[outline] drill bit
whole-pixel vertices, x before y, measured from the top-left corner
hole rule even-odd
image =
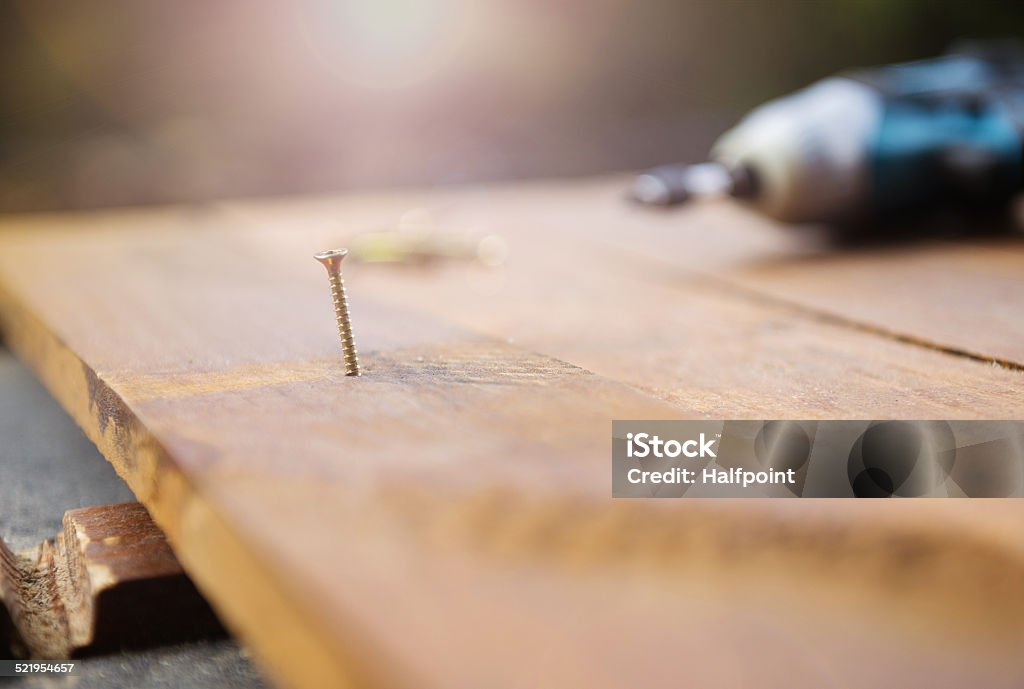
[[[706,162],[692,165],[683,164],[659,166],[636,176],[629,197],[642,204],[667,206],[683,203],[695,197],[711,197],[722,196],[745,197],[754,193],[754,180],[751,171],[743,166],[732,168],[717,162]]]

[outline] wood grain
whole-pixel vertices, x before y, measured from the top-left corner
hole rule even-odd
[[[881,242],[854,247],[837,244],[824,228],[793,228],[779,225],[731,203],[696,204],[676,211],[658,212],[623,203],[622,192],[629,178],[616,177],[574,183],[525,185],[517,188],[419,199],[422,206],[432,210],[441,225],[459,228],[485,228],[529,240],[530,250],[546,251],[550,237],[566,237],[580,245],[603,244],[628,257],[643,257],[663,268],[675,268],[677,277],[735,285],[749,293],[802,308],[809,312],[944,348],[1017,365],[1024,363],[1024,326],[1017,314],[1024,299],[1024,247],[1021,230],[993,237],[983,225],[975,237],[924,236],[915,241]],[[576,278],[571,271],[564,276],[568,284]]]
[[[150,510],[199,586],[282,686],[494,687],[657,686],[743,684],[801,687],[841,684],[1017,687],[1024,678],[1017,652],[1024,635],[1022,508],[1009,502],[968,501],[843,504],[828,502],[612,502],[608,466],[610,419],[724,416],[1013,417],[1020,408],[1020,373],[867,330],[854,317],[826,319],[805,305],[752,290],[731,277],[753,258],[812,252],[804,243],[724,211],[729,235],[694,230],[681,218],[623,211],[608,181],[455,192],[417,193],[10,219],[0,234],[0,326],[12,348],[31,365]],[[504,268],[489,271],[457,263],[431,269],[345,266],[364,377],[344,377],[324,271],[310,256],[363,230],[386,228],[408,212],[429,213],[450,231],[501,234],[511,250]],[[678,223],[691,245],[659,244]],[[978,335],[970,350],[994,351],[989,335]]]
[[[466,267],[450,266],[428,272],[372,268],[359,277],[369,289],[493,335],[514,337],[516,342],[639,387],[657,397],[698,414],[719,418],[1017,418],[1021,409],[1023,376],[1015,371],[884,336],[815,315],[788,304],[761,299],[645,259],[548,235],[544,241],[544,256],[529,251],[526,243],[513,245],[522,252],[502,270],[500,281],[485,299],[466,299]],[[586,269],[566,269],[577,262]],[[564,288],[550,288],[568,279]]]
[[[1024,362],[1024,325],[1019,315],[1024,295],[1024,208],[1018,208],[1014,218],[1016,227],[996,235],[985,222],[952,238],[943,228],[912,241],[876,242],[853,246],[834,242],[834,234],[822,228],[790,228],[759,217],[733,203],[694,204],[677,211],[657,212],[623,203],[621,193],[629,179],[615,177],[575,184],[535,186],[497,196],[497,202],[485,194],[433,206],[440,211],[469,224],[485,217],[498,218],[534,228],[537,237],[567,235],[581,242],[602,242],[630,255],[640,255],[687,275],[743,287],[746,292],[801,307],[808,311],[922,343],[1020,367]]]
[[[1006,317],[1024,301],[1024,281],[1010,281],[1007,264],[1024,244],[1010,238],[955,244],[944,242],[848,251],[829,246],[820,234],[781,228],[720,203],[669,214],[637,209],[622,202],[623,179],[454,192],[282,202],[258,208],[227,205],[219,211],[226,222],[250,228],[266,252],[275,251],[300,217],[304,228],[300,236],[313,236],[326,245],[344,243],[360,230],[395,226],[408,214],[427,219],[442,232],[498,235],[507,243],[509,258],[499,270],[451,262],[437,267],[353,266],[348,270],[373,294],[556,357],[641,388],[696,415],[737,418],[1018,418],[1024,403],[1018,358],[1001,344],[1024,341],[1019,320]],[[856,280],[872,283],[874,264],[883,279],[899,264],[908,272],[899,289],[858,289]],[[792,267],[761,289],[753,271],[772,264]],[[831,288],[845,300],[832,307],[820,299]],[[902,327],[887,317],[898,310],[910,314]],[[785,274],[794,293],[778,291]],[[982,268],[988,256],[998,256],[988,272]],[[959,289],[960,299],[939,296]],[[939,335],[937,328],[957,336],[952,339]],[[795,293],[802,283],[806,299]],[[950,354],[950,348],[973,356]]]

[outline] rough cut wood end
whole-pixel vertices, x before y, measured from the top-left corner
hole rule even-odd
[[[30,551],[14,553],[0,541],[0,591],[4,605],[0,607],[0,645],[14,655],[56,659],[87,655],[122,648],[134,648],[206,637],[223,632],[217,618],[181,568],[162,531],[153,523],[144,507],[138,502],[70,510],[64,515],[62,532],[52,541],[46,541]]]

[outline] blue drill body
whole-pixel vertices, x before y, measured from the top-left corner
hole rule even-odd
[[[1001,73],[993,64],[980,57],[954,55],[938,59],[882,68],[874,84],[883,98],[883,112],[876,135],[869,147],[872,199],[875,210],[883,214],[949,202],[979,205],[1003,203],[1020,190],[1024,179],[1021,129],[1024,100],[1014,87],[1014,76]]]

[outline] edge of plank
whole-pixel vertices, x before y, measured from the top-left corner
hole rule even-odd
[[[202,497],[171,462],[165,449],[113,390],[55,335],[49,333],[40,321],[21,306],[4,285],[0,284],[0,334],[14,352],[35,371],[43,383],[112,465],[165,532],[175,552],[197,584],[235,633],[252,646],[273,678],[284,687],[333,686],[382,686],[391,682],[374,681],[352,655],[328,643],[329,636],[294,604],[292,593],[266,573],[265,566],[244,541]],[[217,575],[218,563],[233,562],[233,569],[249,573],[244,579],[227,581]],[[301,651],[302,678],[293,671]]]

